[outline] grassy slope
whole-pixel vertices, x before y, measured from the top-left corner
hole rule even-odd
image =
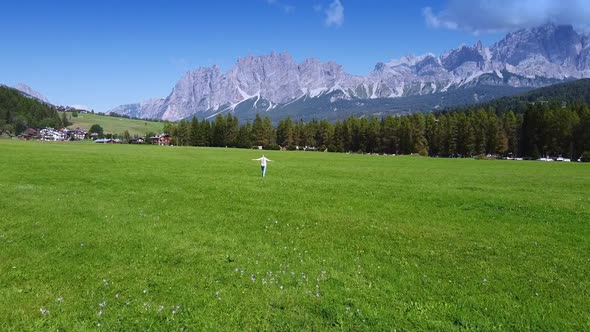
[[[102,126],[105,133],[122,134],[125,130],[129,131],[131,135],[144,135],[149,132],[156,133],[160,133],[163,128],[163,122],[156,122],[140,120],[104,116],[88,113],[81,113],[76,117],[71,117],[71,113],[68,112],[68,117],[73,124],[69,128],[79,128],[87,130],[94,124],[98,124]]]
[[[121,145],[47,144],[28,142],[0,141],[1,168],[0,225],[0,330],[77,330],[101,327],[107,330],[212,330],[276,329],[449,330],[468,328],[483,330],[589,330],[590,248],[590,171],[589,164],[459,160],[292,152],[267,152],[271,162],[266,180],[259,178],[258,151]],[[40,308],[50,310],[48,315],[41,315]]]

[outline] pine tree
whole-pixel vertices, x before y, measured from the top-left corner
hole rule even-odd
[[[410,116],[411,122],[410,121],[412,141],[413,141],[412,152],[420,154],[422,156],[428,156],[428,143],[425,137],[425,119],[423,113],[418,113]]]
[[[366,123],[366,127],[364,132],[365,142],[365,152],[372,153],[379,152],[381,144],[380,141],[380,124],[376,117],[371,116]]]
[[[251,130],[252,125],[248,121],[247,123],[239,127],[237,138],[236,146],[240,148],[249,148],[252,146],[251,137]]]
[[[235,147],[237,143],[237,139],[239,128],[239,123],[238,118],[232,115],[233,114],[228,114],[225,121],[226,121],[225,136],[225,142],[226,146]]]
[[[425,119],[425,138],[428,143],[429,153],[431,156],[438,155],[440,149],[439,146],[438,130],[437,121],[433,114],[429,113]]]
[[[67,117],[67,113],[65,112],[62,113],[61,124],[63,128],[64,126],[64,128],[69,126],[72,125],[72,124]]]
[[[226,138],[227,125],[226,120],[221,114],[218,114],[215,119],[212,126],[212,145],[218,147],[223,147],[227,145]]]
[[[199,144],[200,139],[201,135],[201,129],[199,121],[196,117],[193,117],[191,121],[190,132],[190,145],[194,146],[198,146]]]
[[[294,128],[293,123],[290,117],[288,117],[278,122],[277,130],[277,144],[284,146],[294,146]]]
[[[211,123],[205,119],[203,119],[200,124],[200,135],[198,145],[201,146],[210,146],[212,145],[211,132]]]
[[[276,144],[276,133],[271,121],[269,117],[265,116],[263,120],[264,140],[264,146],[267,146],[272,144]]]

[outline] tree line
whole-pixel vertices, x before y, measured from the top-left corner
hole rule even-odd
[[[461,111],[397,116],[389,115],[380,118],[373,116],[358,118],[352,116],[344,120],[331,123],[326,120],[303,122],[286,118],[273,125],[269,118],[257,115],[254,121],[241,124],[235,114],[217,115],[212,121],[194,119],[164,124],[164,131],[174,137],[176,145],[250,148],[254,146],[262,146],[267,149],[311,147],[324,151],[341,152],[404,154],[418,154],[426,156],[459,157],[486,155],[538,158],[542,156],[560,156],[577,159],[585,151],[590,151],[590,107],[584,103],[564,106],[560,103],[536,103],[528,105],[522,114],[472,107]]]

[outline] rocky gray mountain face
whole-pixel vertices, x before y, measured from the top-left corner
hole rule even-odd
[[[46,103],[49,103],[48,99],[40,93],[34,90],[30,87],[22,83],[18,83],[14,88],[20,91],[29,96],[37,99]]]
[[[318,105],[318,99],[323,101],[321,109],[334,112],[347,101],[346,108],[356,105],[360,107],[368,101],[446,93],[456,90],[466,90],[481,86],[518,88],[515,92],[523,88],[534,88],[553,84],[564,80],[590,77],[590,36],[578,34],[571,26],[548,24],[535,28],[522,30],[508,34],[500,41],[490,47],[485,47],[479,42],[472,46],[462,46],[438,56],[431,54],[419,56],[409,56],[376,65],[373,71],[366,76],[349,75],[338,63],[308,59],[299,64],[286,52],[259,56],[249,56],[239,59],[234,67],[224,74],[217,66],[200,68],[189,72],[179,80],[169,96],[164,99],[154,99],[137,104],[123,105],[111,111],[137,117],[177,120],[194,116],[201,117],[210,117],[222,112],[262,112],[279,113],[285,109],[293,109],[294,104],[303,109],[308,104]],[[480,101],[474,92],[473,102]],[[503,94],[507,94],[508,89],[501,89]]]

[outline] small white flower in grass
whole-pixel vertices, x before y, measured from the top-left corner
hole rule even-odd
[[[283,285],[280,285],[279,287],[282,291],[284,289]]]
[[[103,315],[103,310],[100,310],[98,313],[98,315],[99,317]]]
[[[45,316],[45,315],[49,314],[49,310],[48,310],[44,308],[40,308],[40,311],[41,315]]]
[[[101,327],[101,323],[97,323],[97,327],[100,328]]]
[[[485,277],[482,281],[483,284],[487,284],[487,282],[488,282],[486,278]]]
[[[56,302],[60,303],[63,302],[63,296],[62,298],[61,296],[57,298]]]
[[[143,291],[143,294],[147,294],[148,292],[147,288],[146,290],[145,288]]]
[[[177,311],[176,313],[176,310],[172,310],[172,315],[176,315]]]
[[[102,301],[104,302],[99,303],[100,308],[101,307],[105,307],[106,305],[106,301]]]
[[[349,312],[351,308],[349,307],[351,306],[346,306],[346,311]]]
[[[82,247],[86,245],[84,243],[80,243],[81,248]]]
[[[116,299],[120,298],[119,297],[119,293],[116,293],[115,296]]]
[[[236,271],[236,274],[239,270],[240,269],[236,267],[234,270],[235,273]]]
[[[162,311],[164,308],[164,306],[162,305],[159,306],[159,311]]]
[[[541,295],[537,292],[535,292],[535,296],[537,296],[537,297]]]
[[[320,297],[321,296],[320,292],[317,292],[316,295],[316,297]]]
[[[250,278],[252,282],[255,282],[256,280],[256,278],[254,274],[251,274],[251,278]]]

